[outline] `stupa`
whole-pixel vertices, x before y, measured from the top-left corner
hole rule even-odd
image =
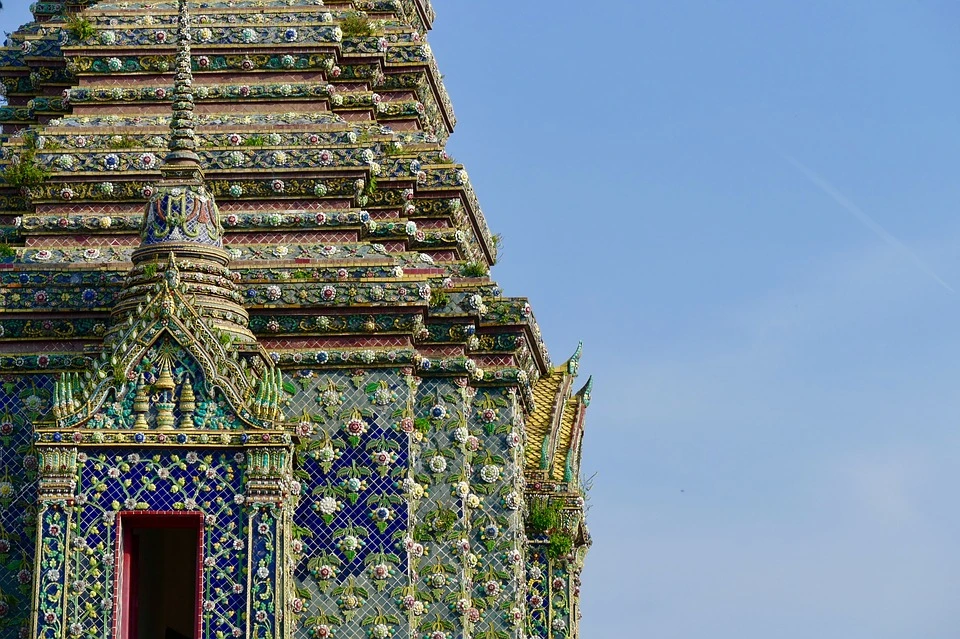
[[[584,420],[592,385],[575,386],[581,350],[559,365],[551,362],[527,299],[504,296],[489,274],[498,252],[464,168],[443,151],[456,119],[426,38],[435,16],[429,0],[66,0],[33,3],[34,21],[13,33],[0,51],[0,75],[7,102],[0,115],[0,637],[42,639],[337,639],[578,638],[580,573],[589,544],[580,467]]]

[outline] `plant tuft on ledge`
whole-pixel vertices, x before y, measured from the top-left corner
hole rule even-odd
[[[438,289],[432,289],[431,292],[429,304],[431,308],[441,308],[446,306],[450,301],[450,295],[443,291]]]
[[[560,513],[562,505],[559,501],[552,500],[546,497],[541,497],[533,500],[529,508],[528,523],[529,527],[533,532],[541,534],[549,534],[555,530],[561,523],[561,518]]]
[[[41,185],[48,176],[48,172],[39,166],[36,159],[36,153],[34,149],[28,148],[21,153],[20,157],[7,166],[2,175],[4,182],[8,185],[24,189],[30,189]]]
[[[555,532],[549,536],[549,540],[546,552],[550,559],[559,560],[569,555],[573,547],[573,539],[567,532]]]
[[[370,36],[374,34],[373,27],[364,14],[357,12],[349,15],[341,22],[340,27],[344,36]]]
[[[463,265],[461,272],[462,276],[467,277],[486,277],[489,273],[489,269],[483,262],[470,262]]]
[[[94,35],[95,29],[92,23],[86,18],[79,14],[73,14],[67,18],[66,25],[66,30],[78,40],[82,42],[88,39]]]

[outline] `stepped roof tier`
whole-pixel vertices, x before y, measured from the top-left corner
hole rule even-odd
[[[33,21],[12,34],[0,50],[0,81],[8,104],[0,106],[0,372],[8,374],[7,399],[0,398],[39,469],[23,483],[21,506],[36,517],[48,548],[57,546],[61,527],[45,520],[95,508],[102,494],[119,517],[127,510],[156,509],[147,494],[115,497],[110,480],[91,480],[118,448],[161,466],[186,464],[175,446],[222,454],[222,475],[233,478],[212,521],[250,527],[251,552],[268,519],[284,551],[230,587],[247,605],[203,601],[204,636],[578,637],[579,574],[590,539],[584,523],[584,486],[579,476],[584,417],[593,383],[574,392],[581,350],[563,365],[555,366],[527,299],[505,296],[490,274],[497,248],[465,169],[443,151],[456,119],[426,37],[435,16],[428,0],[287,1],[289,0],[37,1]],[[0,569],[0,634],[28,627],[33,637],[61,637],[65,631],[42,609],[30,620],[29,588],[16,596]],[[53,593],[52,571],[36,551],[32,527],[19,548],[37,589]],[[86,594],[59,584],[64,610],[86,610]],[[167,500],[210,517],[202,499]],[[16,526],[0,507],[0,545]],[[0,465],[13,467],[15,446],[0,449]],[[5,619],[4,605],[22,603],[22,617]],[[272,580],[269,598],[255,579]]]

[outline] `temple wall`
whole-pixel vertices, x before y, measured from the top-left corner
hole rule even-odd
[[[451,638],[476,636],[490,630],[516,637],[522,593],[522,475],[517,454],[522,436],[515,396],[506,388],[471,388],[464,378],[420,379],[409,368],[337,370],[304,369],[286,370],[287,414],[301,416],[301,441],[293,461],[289,503],[262,512],[244,507],[246,459],[242,450],[82,448],[77,453],[75,503],[71,506],[58,499],[43,501],[45,571],[61,571],[58,581],[41,576],[40,587],[67,611],[49,624],[41,607],[37,629],[42,636],[112,636],[117,511],[201,511],[209,518],[203,553],[207,565],[204,575],[204,636],[235,636],[247,632],[247,602],[277,597],[255,578],[258,568],[276,565],[284,551],[294,594],[288,601],[290,635],[314,638],[322,625],[342,636],[381,624],[398,638],[441,631]],[[30,620],[26,604],[34,584],[32,571],[37,494],[36,458],[31,447],[30,420],[50,408],[52,378],[42,375],[8,377],[2,401],[4,445],[0,450],[4,476],[13,497],[0,502],[8,560],[0,569],[5,604],[0,636],[17,637]],[[263,529],[254,548],[247,543],[251,530]],[[249,622],[256,632],[256,609],[252,609]],[[69,575],[96,575],[76,582]],[[252,636],[273,637],[265,628]],[[109,408],[122,419],[124,407]],[[250,548],[256,556],[248,568]]]
[[[408,565],[402,543],[408,527],[408,507],[400,492],[409,453],[408,435],[398,428],[410,395],[405,376],[397,369],[338,371],[299,370],[286,372],[287,390],[293,393],[288,415],[301,415],[300,435],[295,464],[295,480],[300,483],[300,498],[294,512],[292,568],[297,596],[291,604],[296,637],[322,637],[335,630],[338,636],[353,636],[376,626],[400,628],[402,616],[397,610],[395,591],[408,583]]]
[[[515,425],[517,408],[512,394],[503,389],[475,390],[462,379],[422,379],[403,368],[342,371],[299,370],[287,372],[288,390],[295,390],[289,414],[302,414],[301,435],[294,471],[301,495],[295,510],[292,566],[297,596],[293,604],[298,638],[370,632],[398,637],[432,636],[452,638],[479,636],[488,631],[515,636],[522,620],[522,475],[517,454],[521,436]]]
[[[425,36],[434,16],[428,0],[369,0],[313,4],[280,0],[212,0],[200,3],[74,0],[36,3],[37,22],[20,28],[0,51],[8,104],[0,109],[5,134],[30,125],[22,136],[0,136],[0,238],[0,454],[0,639],[111,639],[117,635],[118,513],[201,513],[203,521],[200,639],[517,639],[528,636],[575,639],[577,560],[546,556],[551,534],[529,541],[529,496],[565,496],[567,510],[578,510],[578,418],[565,418],[575,364],[554,369],[527,299],[506,297],[489,272],[498,250],[465,170],[443,150],[456,119]],[[533,463],[522,454],[536,429],[536,450],[556,451]],[[589,546],[586,532],[566,527],[562,539]],[[567,478],[551,456],[575,462]]]
[[[39,576],[40,600],[36,636],[57,639],[64,637],[114,637],[116,584],[114,575],[118,559],[117,513],[124,511],[175,513],[184,511],[203,512],[205,523],[202,549],[202,629],[204,636],[245,637],[248,578],[248,555],[251,539],[264,538],[248,525],[255,514],[245,507],[243,481],[247,463],[245,451],[145,449],[71,449],[76,456],[76,488],[73,506],[57,499],[44,500],[41,507],[42,535],[40,540],[45,572]],[[253,584],[263,580],[251,575]]]
[[[27,634],[30,621],[30,605],[33,589],[34,559],[36,546],[38,461],[32,446],[33,433],[30,427],[31,421],[49,409],[52,395],[53,377],[48,375],[12,375],[8,372],[0,376],[0,637],[12,639]],[[14,358],[9,358],[11,366],[15,364]]]

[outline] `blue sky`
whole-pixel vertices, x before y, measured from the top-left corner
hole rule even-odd
[[[583,465],[595,477],[590,522],[595,541],[584,577],[583,638],[648,637],[659,639],[953,639],[960,624],[960,516],[953,493],[960,480],[960,223],[955,213],[960,199],[959,42],[955,36],[960,7],[951,1],[829,1],[513,2],[436,0],[438,19],[430,38],[460,120],[449,151],[467,166],[492,229],[505,237],[503,259],[493,272],[508,294],[529,296],[557,361],[585,342],[582,371],[597,378]],[[26,1],[9,2],[0,19],[7,30],[24,21]]]
[[[510,294],[529,294],[556,359],[585,340],[584,371],[597,377],[583,463],[595,480],[590,521],[595,540],[584,577],[583,637],[758,639],[948,639],[960,628],[960,516],[951,503],[960,475],[960,330],[960,270],[958,78],[957,4],[946,2],[577,2],[559,0],[549,3],[440,2],[432,43],[460,119],[450,152],[467,166],[492,228],[506,236],[503,261],[493,272]]]

